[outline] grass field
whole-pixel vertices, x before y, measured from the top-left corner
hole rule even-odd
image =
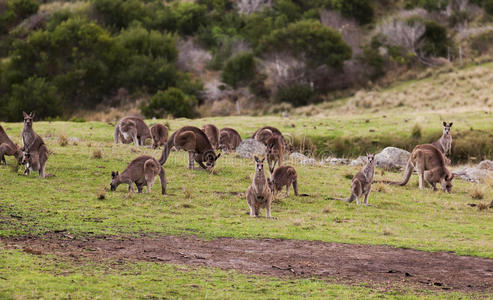
[[[52,153],[47,164],[47,172],[57,176],[42,180],[32,173],[30,177],[20,176],[21,170],[13,172],[13,157],[7,157],[8,166],[0,166],[0,236],[41,235],[48,232],[63,231],[75,236],[114,235],[192,235],[208,239],[217,237],[256,238],[262,237],[396,246],[431,251],[452,251],[459,254],[493,258],[493,210],[472,208],[468,203],[489,202],[493,188],[487,184],[473,184],[456,179],[452,194],[418,190],[415,177],[407,187],[376,185],[369,201],[372,206],[367,207],[327,200],[327,196],[346,197],[351,183],[348,175],[357,173],[359,167],[339,166],[302,166],[292,162],[299,175],[300,192],[307,193],[309,197],[281,197],[273,205],[273,219],[250,219],[244,193],[251,182],[254,166],[252,161],[231,155],[222,155],[213,173],[187,170],[187,155],[183,152],[172,152],[165,166],[168,183],[168,195],[161,196],[158,181],[151,194],[127,194],[127,186],[120,186],[116,192],[108,192],[111,171],[122,170],[136,155],[147,154],[159,158],[160,150],[128,145],[115,145],[112,140],[113,126],[105,123],[35,122],[34,128],[44,139]],[[110,261],[96,267],[90,262],[75,263],[54,257],[31,255],[20,250],[3,248],[0,263],[0,295],[17,298],[58,297],[92,298],[98,294],[102,298],[167,295],[173,298],[187,297],[202,298],[247,298],[262,290],[265,298],[338,295],[342,298],[396,296],[394,292],[361,286],[355,287],[311,279],[289,280],[255,277],[214,269],[197,269],[159,264],[125,262],[121,266]],[[340,117],[314,117],[286,119],[270,117],[213,118],[194,120],[168,120],[173,131],[185,124],[201,125],[209,123],[236,128],[244,138],[264,124],[275,125],[287,133],[329,139],[342,135],[372,136],[368,128],[375,128],[383,137],[387,134],[406,135],[416,122],[429,129],[448,115],[436,115],[431,113],[416,117],[409,115],[359,115]],[[471,127],[488,130],[487,115],[479,113],[465,113],[453,116],[458,129]],[[2,123],[9,135],[19,143],[22,123]],[[402,174],[377,170],[376,179],[399,179]],[[470,196],[473,191],[480,191],[486,198],[477,201]],[[68,145],[61,146],[59,140],[68,138]],[[438,296],[429,292],[420,292],[421,296]],[[460,294],[437,294],[449,298]],[[93,154],[100,151],[103,157],[97,159]],[[396,127],[402,118],[410,120]],[[406,291],[410,295],[417,291]]]

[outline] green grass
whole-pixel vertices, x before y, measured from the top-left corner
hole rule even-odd
[[[404,288],[399,291],[373,290],[363,283],[355,286],[336,284],[316,279],[285,279],[238,274],[237,272],[210,268],[195,268],[146,262],[105,261],[97,263],[82,260],[75,264],[71,261],[51,256],[39,256],[29,255],[17,250],[8,250],[0,248],[0,298],[29,299],[140,299],[158,298],[185,299],[293,299],[308,298],[325,299],[329,298],[346,299],[418,299],[457,298],[466,296],[458,293],[439,293],[427,291],[414,291]],[[480,295],[467,295],[471,297]]]
[[[127,186],[121,185],[116,192],[106,192],[104,199],[98,199],[98,192],[109,188],[111,171],[122,170],[136,156],[146,153],[158,158],[162,151],[128,145],[114,145],[112,141],[113,127],[106,123],[36,122],[33,128],[43,137],[52,153],[47,164],[47,172],[57,175],[43,180],[35,174],[26,177],[12,171],[13,157],[7,157],[9,166],[0,166],[0,236],[37,235],[56,230],[67,230],[73,235],[192,234],[205,238],[223,237],[250,238],[264,237],[366,244],[381,244],[432,251],[452,251],[460,254],[493,258],[493,209],[480,211],[466,204],[479,202],[468,195],[473,185],[463,181],[455,180],[453,194],[418,190],[415,177],[407,187],[388,186],[371,194],[368,207],[327,200],[326,196],[347,197],[350,184],[347,174],[356,174],[360,167],[338,166],[303,166],[290,162],[298,170],[300,193],[308,193],[311,197],[281,197],[273,206],[273,219],[249,217],[245,197],[233,193],[244,193],[250,184],[254,168],[253,161],[224,154],[218,161],[214,174],[186,170],[188,155],[183,152],[172,152],[165,168],[168,181],[168,196],[160,195],[159,179],[150,194],[127,194]],[[396,296],[365,288],[330,284],[317,280],[287,280],[248,276],[211,269],[193,270],[154,263],[127,263],[117,267],[113,261],[96,267],[88,263],[78,266],[45,256],[37,257],[20,252],[2,249],[0,271],[7,281],[0,279],[2,290],[0,296],[19,298],[58,297],[93,298],[96,294],[103,298],[113,298],[138,296],[169,295],[173,298],[244,298],[255,295],[265,298],[295,298],[300,295],[322,298],[338,294],[343,298],[389,297]],[[406,115],[373,116],[369,124],[365,122],[369,114],[343,117],[302,118],[291,121],[274,117],[211,118],[196,120],[169,120],[173,131],[185,124],[201,125],[209,123],[237,128],[243,137],[249,136],[256,128],[266,124],[278,126],[284,131],[298,135],[308,134],[322,139],[359,133],[363,136],[371,136],[368,127],[377,128],[381,134],[407,135],[418,120]],[[455,115],[456,128],[488,128],[484,115]],[[2,123],[9,135],[19,143],[22,123]],[[80,139],[75,146],[71,140],[65,148],[57,144],[59,134]],[[438,122],[440,116],[429,114],[420,123],[424,129]],[[401,173],[387,173],[383,177],[378,169],[376,179],[400,179]],[[487,201],[493,190],[491,186],[481,184]],[[405,118],[412,119],[400,128],[393,123]],[[95,149],[102,149],[102,159],[91,157]],[[183,288],[185,282],[191,282],[200,288]],[[165,279],[176,275],[177,282]],[[229,287],[223,281],[232,277]],[[18,275],[11,274],[14,269],[19,269]],[[59,275],[68,269],[69,275]]]

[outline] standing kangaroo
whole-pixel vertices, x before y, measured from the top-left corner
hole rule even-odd
[[[289,189],[291,185],[293,185],[294,195],[298,197],[298,191],[297,174],[295,169],[291,166],[285,165],[287,166],[278,167],[273,173],[271,177],[271,184],[272,182],[271,188],[274,194],[274,198],[281,189],[285,186],[286,188],[286,198],[289,194]]]
[[[178,150],[183,149],[189,153],[189,161],[188,168],[192,170],[194,167],[194,161],[198,163],[203,169],[209,169],[214,167],[216,161],[220,156],[221,154],[216,155],[210,142],[205,133],[199,128],[192,126],[186,126],[179,129],[173,133],[164,147],[159,162],[161,165],[165,163],[169,157],[170,151],[173,146]]]
[[[264,159],[260,160],[255,156],[256,167],[254,177],[251,185],[247,188],[246,196],[247,202],[250,208],[250,216],[254,217],[258,217],[260,209],[266,207],[266,217],[271,219],[271,205],[273,198],[272,192],[270,187],[272,184],[270,180],[266,178],[263,167]]]
[[[168,139],[168,129],[165,125],[161,124],[158,123],[153,125],[150,130],[153,142],[152,147],[154,149],[158,148],[161,146],[165,145]]]
[[[219,145],[218,149],[220,149],[224,151],[228,151],[228,152],[236,150],[236,149],[240,144],[242,140],[241,137],[237,131],[231,128],[223,128],[220,130]]]
[[[275,166],[277,162],[279,168],[280,166],[281,168],[283,156],[285,151],[285,145],[282,140],[282,137],[277,135],[272,135],[266,142],[266,148],[265,150],[269,167],[269,170],[271,174],[274,172]]]
[[[9,156],[13,156],[16,158],[17,162],[20,166],[23,160],[23,153],[19,146],[13,143],[6,133],[3,127],[0,124],[0,164],[2,163],[6,165],[5,155]]]
[[[351,203],[355,200],[359,206],[360,204],[360,199],[364,194],[364,205],[368,205],[368,198],[371,191],[371,187],[373,182],[374,177],[375,165],[375,155],[367,153],[367,163],[360,172],[359,172],[353,177],[351,187],[351,194],[348,198],[344,199],[334,198],[327,198],[334,200],[340,200]]]
[[[34,132],[32,127],[35,114],[33,111],[29,115],[23,111],[24,119],[24,127],[22,133],[23,146],[21,149],[27,156],[28,160],[27,161],[31,160],[31,164],[26,165],[26,172],[29,176],[29,170],[31,169],[35,171],[38,171],[41,178],[45,178],[45,172],[46,162],[48,158],[48,150],[44,142],[40,136]]]
[[[143,120],[137,117],[132,117],[128,116],[123,118],[119,121],[115,127],[114,136],[114,141],[116,144],[120,142],[126,142],[131,139],[135,143],[133,144],[137,146],[141,145],[141,146],[145,145],[145,140],[152,137],[149,129]]]
[[[145,184],[148,192],[146,193],[150,193],[156,177],[159,174],[162,188],[162,195],[166,194],[166,178],[164,168],[160,165],[156,159],[150,156],[144,155],[138,157],[130,162],[124,171],[120,175],[117,171],[112,173],[112,179],[110,185],[111,191],[115,191],[118,186],[123,183],[128,185],[128,191],[134,192],[133,183],[135,183],[139,193],[141,193]]]
[[[451,147],[452,141],[451,128],[453,124],[453,122],[452,122],[448,124],[445,122],[443,122],[443,132],[441,137],[436,141],[431,144],[433,145],[438,149],[446,156],[451,154]]]
[[[446,159],[443,154],[438,148],[431,144],[424,144],[422,145],[417,145],[413,150],[408,161],[402,182],[384,181],[384,183],[393,184],[403,186],[408,183],[413,172],[415,169],[417,171],[419,178],[419,188],[423,190],[425,181],[431,185],[436,192],[436,183],[440,183],[443,191],[451,192],[452,186],[452,181],[454,177],[450,172],[446,166]]]
[[[214,149],[217,150],[219,145],[219,131],[217,127],[215,125],[211,124],[207,124],[202,127],[202,130],[206,135]]]

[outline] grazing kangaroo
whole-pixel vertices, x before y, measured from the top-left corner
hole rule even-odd
[[[272,182],[271,188],[275,198],[277,194],[285,185],[286,189],[286,198],[289,194],[289,189],[292,184],[293,186],[295,196],[298,196],[298,191],[297,174],[295,169],[291,166],[285,165],[287,166],[278,167],[273,173],[271,177],[271,184]]]
[[[452,186],[452,181],[454,177],[450,172],[446,166],[446,159],[443,153],[438,148],[431,144],[425,144],[421,145],[417,145],[413,150],[408,161],[402,182],[382,181],[385,183],[398,185],[402,186],[406,185],[409,181],[413,171],[416,170],[419,177],[419,188],[423,190],[425,181],[431,185],[436,192],[436,183],[440,183],[443,191],[451,192]]]
[[[252,136],[252,138],[266,145],[269,138],[274,135],[277,136],[281,136],[283,140],[284,144],[285,142],[284,138],[282,134],[277,128],[270,126],[266,126],[261,128],[254,132]]]
[[[114,138],[114,142],[117,143],[122,142],[126,143],[130,140],[132,140],[136,146],[142,145],[141,146],[145,145],[145,140],[152,137],[149,129],[143,120],[137,117],[132,117],[128,116],[123,118],[119,121],[115,127]]]
[[[3,164],[2,163],[6,165],[5,155],[9,156],[13,156],[16,158],[18,165],[22,164],[23,158],[23,153],[19,146],[13,143],[6,133],[3,127],[0,124],[0,164]]]
[[[24,126],[22,132],[23,146],[21,149],[24,153],[23,157],[28,163],[30,160],[29,167],[26,163],[26,169],[25,174],[29,175],[30,170],[38,171],[41,178],[45,178],[46,176],[45,172],[46,164],[49,154],[48,150],[43,140],[39,135],[35,133],[32,127],[35,114],[33,111],[29,115],[23,111],[24,121]]]
[[[260,209],[266,207],[266,217],[271,219],[271,205],[273,198],[272,192],[270,187],[272,184],[270,180],[266,178],[263,167],[263,164],[265,159],[259,160],[259,158],[255,156],[256,167],[254,177],[251,185],[247,188],[246,196],[247,202],[250,208],[250,216],[254,217],[258,217]]]
[[[128,184],[128,191],[134,192],[133,183],[135,183],[139,193],[141,193],[145,184],[148,193],[150,193],[156,177],[159,174],[162,190],[162,195],[166,194],[166,178],[164,168],[160,165],[156,159],[150,156],[144,155],[138,157],[130,162],[124,171],[120,175],[117,171],[112,173],[112,179],[110,185],[111,191],[115,191],[119,184]]]
[[[282,164],[282,160],[285,150],[285,144],[284,144],[281,136],[276,135],[272,135],[266,142],[266,150],[265,150],[269,167],[269,170],[271,174],[274,172],[275,166],[277,162],[279,168]]]
[[[46,162],[48,158],[48,150],[44,144],[43,144],[38,151],[33,151],[35,150],[29,152],[25,151],[23,153],[23,164],[25,164],[25,168],[24,174],[28,176],[30,175],[30,171],[37,171],[40,177],[43,178],[50,176],[55,176],[51,174],[45,174]]]
[[[151,128],[150,130],[153,142],[152,147],[154,149],[158,148],[161,146],[165,145],[168,139],[168,127],[162,124],[154,124]]]
[[[202,130],[206,135],[214,149],[217,150],[219,145],[219,131],[217,127],[215,125],[211,124],[207,124],[202,127]]]
[[[368,198],[371,191],[371,187],[373,182],[374,177],[375,165],[375,155],[367,153],[367,163],[360,172],[359,172],[353,177],[351,185],[351,194],[348,198],[344,199],[334,198],[327,198],[333,200],[340,200],[351,203],[355,200],[359,206],[360,204],[360,199],[364,194],[364,205],[368,205]]]
[[[231,128],[223,128],[220,130],[219,145],[218,149],[220,149],[224,151],[229,151],[227,152],[233,151],[239,146],[242,140],[241,137],[237,131]]]
[[[451,154],[451,147],[452,141],[451,128],[453,124],[453,122],[452,122],[448,124],[445,122],[443,122],[443,132],[441,137],[436,141],[431,144],[433,145],[438,149],[446,156]]]
[[[193,170],[195,161],[204,169],[209,169],[214,167],[216,161],[220,156],[221,154],[216,155],[210,142],[205,133],[199,128],[192,126],[186,126],[179,129],[173,133],[166,144],[163,149],[162,155],[159,161],[161,165],[165,163],[169,157],[170,151],[173,146],[178,150],[182,149],[189,152],[189,161],[188,168]]]

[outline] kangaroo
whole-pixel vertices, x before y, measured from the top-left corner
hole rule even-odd
[[[145,145],[145,141],[147,138],[151,138],[151,134],[149,128],[141,118],[128,116],[123,118],[119,121],[115,127],[114,138],[115,144],[122,142],[126,142],[130,139],[135,143],[133,144],[137,146],[141,145],[141,146]]]
[[[252,183],[248,188],[246,194],[246,199],[248,204],[250,208],[250,216],[254,217],[258,217],[260,209],[266,207],[266,217],[271,219],[271,205],[273,198],[272,192],[270,187],[272,184],[270,180],[266,178],[263,167],[263,165],[265,158],[261,160],[255,156],[256,167],[254,177]]]
[[[202,130],[206,135],[214,149],[217,150],[219,145],[219,131],[217,127],[215,125],[211,124],[207,124],[202,127]]]
[[[433,145],[438,149],[446,156],[451,154],[452,135],[450,131],[453,124],[453,122],[452,122],[448,124],[445,122],[443,122],[443,132],[441,137],[436,141],[431,144]]]
[[[138,188],[138,193],[142,193],[143,187],[146,184],[147,193],[150,193],[156,177],[159,174],[162,190],[162,194],[166,195],[166,178],[164,168],[160,165],[156,159],[150,156],[144,155],[136,158],[129,163],[124,171],[120,175],[117,171],[112,173],[112,179],[110,185],[111,191],[115,191],[118,186],[123,183],[128,185],[128,191],[134,191],[133,184],[134,182]]]
[[[267,140],[273,135],[280,136],[282,137],[285,143],[284,138],[282,134],[277,128],[270,126],[266,126],[261,128],[254,132],[252,136],[252,138],[266,145],[267,144]]]
[[[451,193],[452,187],[452,181],[454,177],[450,172],[446,166],[446,159],[443,154],[438,148],[431,144],[425,144],[421,145],[417,145],[413,150],[407,164],[403,179],[401,182],[383,181],[385,183],[398,185],[402,186],[406,185],[409,181],[413,171],[416,170],[419,177],[419,188],[423,190],[425,181],[431,185],[434,191],[437,191],[436,183],[440,183],[443,191]]]
[[[373,182],[374,177],[375,165],[375,155],[367,153],[367,163],[360,172],[359,172],[353,177],[351,185],[351,194],[348,198],[344,199],[334,198],[327,198],[333,200],[339,200],[351,203],[355,200],[359,206],[360,204],[360,199],[364,194],[364,205],[368,205],[368,198],[371,191],[371,187]]]
[[[153,142],[152,147],[154,149],[158,148],[161,146],[165,145],[168,139],[168,127],[162,124],[154,124],[151,128],[150,130]]]
[[[275,198],[277,194],[286,185],[286,198],[289,194],[289,189],[292,184],[293,186],[295,196],[298,196],[298,191],[297,174],[295,169],[291,166],[285,165],[287,166],[278,167],[273,173],[271,177],[271,181],[272,183],[271,188]]]
[[[55,175],[45,173],[46,162],[48,158],[48,151],[47,146],[43,144],[38,150],[24,151],[23,154],[23,164],[25,164],[25,169],[24,174],[29,176],[31,170],[36,172],[37,171],[40,177],[44,178],[48,176],[53,176]]]
[[[241,137],[237,131],[231,128],[222,128],[220,131],[219,144],[218,149],[220,149],[224,151],[229,151],[227,152],[233,151],[239,146],[242,140]]]
[[[20,150],[28,152],[34,151],[38,151],[41,146],[45,144],[43,140],[39,135],[35,133],[32,127],[35,114],[36,113],[32,112],[28,115],[27,113],[23,112],[24,120],[24,126],[22,132],[23,147]]]
[[[210,169],[214,167],[216,161],[220,156],[221,154],[216,155],[210,142],[205,133],[199,128],[192,126],[185,126],[174,132],[168,140],[163,149],[162,155],[158,162],[162,165],[167,161],[170,151],[173,146],[178,150],[183,149],[189,153],[189,161],[188,168],[192,170],[194,167],[194,160],[204,169]]]
[[[5,155],[9,156],[13,156],[16,158],[18,165],[22,164],[23,158],[23,153],[19,146],[13,143],[6,133],[3,127],[0,124],[0,164],[3,164],[2,163],[6,165]]]
[[[272,135],[266,142],[266,150],[265,150],[269,167],[269,170],[271,174],[274,172],[274,169],[277,162],[279,168],[280,166],[281,168],[283,156],[285,151],[285,145],[282,140],[282,137],[277,135]]]

